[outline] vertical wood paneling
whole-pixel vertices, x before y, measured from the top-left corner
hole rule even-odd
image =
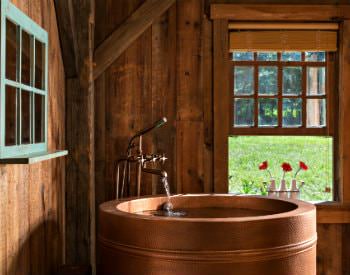
[[[173,156],[175,155],[176,133],[176,26],[176,5],[174,5],[161,17],[152,26],[152,78],[152,97],[150,109],[152,110],[152,115],[151,120],[155,121],[164,116],[168,119],[167,125],[159,129],[153,133],[153,150],[159,153],[166,153],[168,159],[165,164],[164,168],[167,172],[170,180],[169,184],[173,193],[176,189],[176,173],[175,165],[176,161]],[[159,183],[159,179],[155,178],[153,183],[158,187],[154,188],[159,192],[165,192]]]
[[[74,46],[74,53],[76,68],[76,75],[66,80],[67,102],[66,100],[67,113],[66,117],[67,133],[67,148],[70,153],[67,159],[66,190],[66,217],[67,221],[66,226],[66,264],[91,265],[92,273],[95,274],[95,201],[95,120],[93,68],[94,34],[95,10],[94,1],[87,0],[72,1],[66,6],[59,6],[61,17],[70,13],[70,30],[63,29],[67,26],[60,25],[61,32],[72,32],[72,41],[71,42]],[[61,10],[65,7],[70,11]]]
[[[350,274],[350,224],[346,224],[341,227],[343,227],[342,234],[342,274]]]
[[[209,193],[214,192],[213,171],[213,131],[214,127],[213,122],[213,56],[213,47],[212,38],[213,29],[212,23],[205,14],[202,21],[201,48],[201,54],[202,58],[200,74],[201,81],[200,87],[203,91],[203,125],[204,145],[203,158],[204,180],[204,192]]]
[[[350,202],[350,188],[345,188],[345,184],[350,184],[350,156],[348,152],[348,148],[350,147],[350,130],[348,126],[350,118],[350,112],[348,111],[350,108],[350,96],[345,95],[349,92],[350,86],[350,20],[346,20],[341,24],[341,28],[340,37],[341,37],[340,50],[339,48],[341,58],[339,66],[340,85],[339,90],[339,102],[340,106],[339,123],[339,144],[340,166],[340,177],[342,180],[342,197],[344,202]]]
[[[214,125],[214,146],[213,150],[214,156],[213,160],[214,164],[214,191],[223,193],[228,192],[228,155],[227,148],[229,128],[229,116],[221,110],[229,110],[229,87],[228,50],[228,21],[219,19],[213,21],[213,28],[214,32],[213,37],[214,50],[213,57],[213,105],[214,111],[213,115]]]
[[[80,89],[79,80],[75,78],[67,80],[66,84],[67,94],[67,120],[66,124],[69,131],[67,131],[67,144],[68,148],[75,148],[75,155],[71,156],[67,161],[67,180],[69,177],[69,183],[66,187],[66,212],[67,236],[66,257],[69,264],[87,264],[91,261],[89,251],[90,243],[89,216],[86,212],[88,211],[88,201],[89,193],[88,182],[89,182],[87,174],[82,175],[77,172],[79,166],[89,166],[89,159],[85,156],[79,156],[79,149],[83,150],[79,145],[81,141],[86,142],[86,138],[80,137],[80,130],[75,124],[77,120],[86,125],[87,121],[83,111],[78,108],[86,109],[86,105],[82,106],[80,102],[87,103],[87,92],[84,93],[84,98],[82,99],[77,91],[84,92]],[[79,226],[82,229],[78,230]]]
[[[319,224],[317,227],[318,240],[317,243],[317,275],[343,275],[346,273],[342,273],[342,225],[334,224]]]
[[[95,90],[99,92],[95,94],[95,180],[96,210],[98,205],[104,201],[108,194],[113,192],[112,185],[106,185],[104,181],[106,172],[105,170],[106,144],[106,112],[104,111],[106,106],[106,91],[105,86],[107,81],[105,78],[107,73],[103,73],[95,82]],[[98,215],[98,211],[96,214]]]
[[[177,192],[184,193],[201,193],[204,191],[203,172],[203,148],[204,150],[203,141],[203,121],[180,121],[177,122],[177,142],[176,146],[177,150],[176,152],[177,164]]]
[[[62,196],[64,183],[64,159],[57,159],[31,165],[0,165],[0,275],[25,274],[36,274],[41,275],[54,274],[63,260],[62,244],[63,236]],[[49,55],[49,91],[50,95],[49,108],[48,144],[50,149],[63,149],[65,145],[65,106],[64,73],[56,21],[55,11],[51,0],[14,0],[13,3],[48,31],[50,44]]]
[[[98,79],[95,86],[101,86],[105,93],[102,97],[96,96],[96,110],[98,125],[96,130],[106,147],[96,142],[98,164],[101,169],[96,186],[103,185],[99,193],[99,200],[108,200],[114,197],[114,181],[113,176],[115,161],[124,154],[128,139],[139,129],[147,126],[162,116],[166,116],[169,120],[166,126],[145,137],[145,152],[165,152],[169,159],[165,165],[173,192],[195,192],[212,191],[212,91],[211,87],[212,59],[211,23],[204,15],[204,2],[196,0],[186,1],[181,0],[172,7],[162,16],[137,40],[123,54],[105,73],[104,80]],[[143,1],[109,1],[98,2],[96,16],[102,20],[96,22],[97,44],[101,42],[113,29],[118,27]],[[150,175],[144,175],[143,194],[150,194]],[[153,177],[153,185],[158,185],[158,191],[163,192],[157,177]],[[191,150],[190,154],[183,150]]]
[[[144,75],[142,67],[147,69],[150,57],[145,57],[143,50],[144,47],[143,42],[147,43],[148,36],[143,35],[140,39],[133,44],[104,74],[104,82],[102,85],[100,78],[96,83],[96,114],[100,118],[96,128],[99,138],[104,135],[102,139],[95,140],[101,145],[98,147],[106,146],[97,153],[99,167],[103,167],[105,172],[96,179],[96,188],[102,187],[105,191],[104,198],[100,197],[99,200],[104,200],[113,199],[115,194],[114,181],[115,160],[124,155],[127,144],[127,140],[138,128],[141,123],[138,119],[140,112],[141,101],[142,95],[148,93],[147,83],[149,80]],[[97,21],[96,28],[96,44],[100,43],[106,36],[101,37],[101,33],[107,35],[113,31],[115,27],[119,26],[129,15],[144,2],[134,0],[132,1],[105,1],[105,5],[101,5],[97,2],[97,19],[99,15],[99,9],[104,10],[104,20],[101,22]],[[101,84],[105,92],[100,99],[99,95],[99,88]],[[103,145],[100,144],[103,139],[105,141]],[[142,89],[145,84],[146,90]]]
[[[7,254],[7,241],[8,237],[7,234],[7,230],[8,224],[7,219],[8,201],[7,203],[8,195],[8,179],[7,168],[5,165],[1,166],[0,167],[0,192],[1,196],[0,197],[0,274],[3,275],[7,274],[7,263],[8,259]]]
[[[182,121],[203,121],[203,99],[202,92],[199,81],[200,81],[201,51],[201,33],[202,9],[203,11],[202,1],[194,0],[178,0],[177,3],[177,81],[177,120]]]
[[[177,3],[177,94],[177,118],[176,141],[176,168],[177,192],[180,193],[198,192],[196,193],[204,192],[204,172],[203,161],[205,144],[204,137],[204,112],[203,107],[204,95],[204,91],[202,83],[203,79],[201,76],[203,59],[202,44],[202,23],[204,7],[202,1],[193,0],[189,1],[179,0]]]

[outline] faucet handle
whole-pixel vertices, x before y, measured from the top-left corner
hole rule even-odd
[[[168,158],[166,158],[164,153],[163,153],[160,159],[160,160],[163,165]]]

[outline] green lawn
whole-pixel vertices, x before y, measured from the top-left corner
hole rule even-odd
[[[304,161],[309,167],[309,171],[301,171],[296,179],[306,181],[301,193],[301,199],[311,201],[328,200],[332,200],[332,193],[325,192],[326,187],[332,188],[333,175],[332,151],[332,138],[319,137],[257,136],[237,136],[229,138],[229,192],[235,192],[257,194],[261,194],[261,189],[263,181],[268,181],[269,177],[266,171],[260,171],[257,166],[263,161],[268,160],[271,173],[278,183],[282,176],[282,170],[280,166],[282,162],[289,162],[293,167],[293,171],[286,175],[287,182],[290,183],[296,169],[298,168],[299,160]]]

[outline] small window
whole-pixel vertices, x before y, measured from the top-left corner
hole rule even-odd
[[[2,105],[1,118],[0,158],[9,158],[47,151],[47,103],[48,99],[47,82],[47,73],[48,33],[7,0],[1,1],[1,60],[5,61],[1,64],[1,89],[0,94]]]
[[[334,93],[329,92],[327,86],[328,59],[333,53],[319,52],[246,52],[233,51],[232,56],[232,100],[231,133],[236,135],[243,134],[276,134],[331,135],[333,127],[330,106]]]

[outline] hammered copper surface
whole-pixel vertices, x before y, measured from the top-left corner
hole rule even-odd
[[[230,214],[230,208],[247,210],[248,215],[219,218],[209,217],[201,217],[201,214],[194,217],[161,217],[145,215],[141,211],[158,210],[166,201],[166,197],[153,197],[120,201],[110,201],[100,205],[99,226],[99,243],[100,261],[99,270],[101,274],[108,275],[211,275],[219,274],[230,275],[316,275],[316,212],[314,206],[305,202],[273,199],[253,196],[213,195],[177,195],[172,198],[175,209],[195,209],[204,208],[220,210]]]

